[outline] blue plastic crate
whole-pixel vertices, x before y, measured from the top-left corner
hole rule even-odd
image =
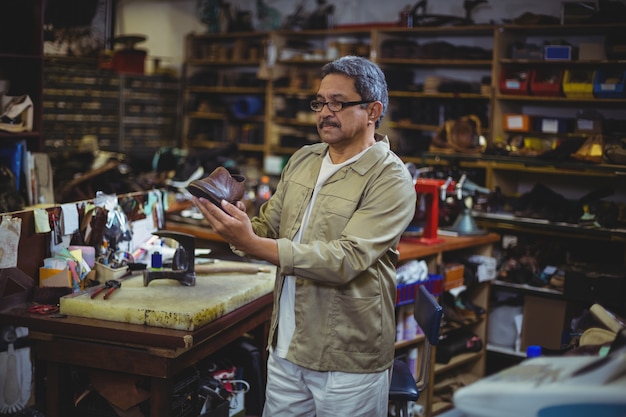
[[[618,71],[598,70],[595,74],[593,82],[593,95],[597,98],[622,98],[626,97],[626,91],[625,87],[626,79],[626,71]]]
[[[426,288],[432,295],[437,296],[441,295],[443,290],[443,276],[434,274],[429,274],[429,279],[424,281],[417,282],[409,284],[403,284],[397,285],[396,306],[400,306],[412,303],[415,301],[417,290],[420,285],[424,285]]]

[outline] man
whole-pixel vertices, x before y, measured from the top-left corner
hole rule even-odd
[[[211,225],[238,253],[267,261],[277,266],[274,308],[269,339],[270,352],[264,416],[386,416],[390,375],[394,354],[397,244],[401,235],[413,217],[416,201],[412,179],[403,163],[390,149],[387,137],[375,133],[388,107],[387,86],[383,71],[365,58],[347,56],[325,65],[316,99],[311,102],[311,109],[317,113],[317,128],[322,142],[304,147],[293,154],[283,171],[275,193],[260,209],[259,215],[249,220],[240,201],[236,207],[222,200],[223,211],[206,200],[194,197],[195,203]]]

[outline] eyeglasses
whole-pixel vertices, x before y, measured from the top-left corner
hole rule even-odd
[[[326,104],[328,106],[329,110],[333,112],[338,112],[342,110],[346,107],[364,104],[373,102],[368,100],[362,101],[352,101],[348,102],[334,101],[324,102],[316,100],[312,100],[310,103],[310,109],[316,112],[321,112]]]

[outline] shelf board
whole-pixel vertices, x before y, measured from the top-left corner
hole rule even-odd
[[[534,67],[541,66],[555,66],[560,68],[567,67],[587,67],[591,66],[595,67],[602,66],[602,67],[609,66],[622,66],[626,65],[626,61],[602,60],[549,60],[527,59],[522,59],[503,58],[498,61],[503,65],[509,65],[530,66]]]
[[[523,231],[530,231],[544,235],[569,236],[580,236],[584,234],[585,238],[621,242],[626,242],[626,229],[613,229],[591,228],[582,227],[573,224],[558,222],[551,222],[545,219],[539,219],[516,217],[509,213],[487,213],[474,210],[472,216],[479,226],[487,227],[492,230],[497,229]]]
[[[418,259],[439,254],[439,253],[481,246],[497,242],[501,239],[497,233],[489,233],[489,234],[477,236],[460,236],[456,237],[442,236],[438,236],[443,242],[431,245],[413,242],[407,239],[401,239],[398,248],[400,253],[399,260],[401,261],[405,260]]]
[[[487,344],[487,351],[505,355],[518,357],[522,358],[526,358],[526,353],[521,351],[517,351],[513,349],[507,348],[502,347],[491,344]]]
[[[505,170],[542,173],[542,174],[575,175],[609,177],[613,177],[626,175],[626,166],[620,165],[553,161],[537,158],[518,156],[488,155],[483,154],[477,155],[471,155],[456,153],[444,153],[426,152],[422,154],[423,162],[440,163],[441,161],[460,162],[471,162],[477,167],[501,170]]]
[[[435,363],[435,375],[442,373],[455,368],[461,365],[475,361],[480,359],[486,354],[484,349],[478,352],[463,353],[452,357],[449,363],[445,364]]]
[[[242,151],[255,152],[263,152],[264,150],[264,145],[260,144],[259,144],[238,143],[237,146],[238,146],[238,150]]]
[[[431,414],[434,415],[440,414],[453,408],[453,404],[448,402],[441,401],[439,402],[433,403],[431,407]]]
[[[309,59],[301,58],[295,58],[293,59],[281,59],[277,60],[277,64],[284,65],[310,65],[321,66],[329,62],[329,59],[325,58],[313,58]]]
[[[197,33],[193,32],[187,35],[190,39],[197,40],[235,40],[245,38],[251,38],[258,39],[265,37],[270,33],[267,31],[238,31],[236,32],[228,32],[224,33],[220,32],[215,32]]]
[[[492,60],[464,59],[432,59],[410,58],[381,58],[377,62],[382,65],[409,65],[414,67],[427,66],[464,67],[481,67],[490,68],[492,65]]]
[[[233,59],[223,60],[206,59],[196,58],[184,60],[186,65],[199,66],[210,66],[233,67],[259,67],[262,63],[258,60],[249,60],[249,59],[231,60]]]
[[[212,93],[235,94],[264,94],[266,90],[262,87],[241,87],[219,86],[188,86],[186,89],[187,92],[194,93]]]
[[[554,289],[542,287],[533,286],[526,284],[521,284],[513,283],[501,280],[494,280],[492,283],[492,289],[499,288],[505,290],[512,290],[526,294],[533,294],[538,295],[547,296],[551,298],[555,298],[560,299],[564,297],[562,292]]]
[[[222,122],[226,120],[233,122],[237,122],[246,123],[253,122],[262,123],[265,121],[264,116],[250,116],[243,119],[238,119],[231,116],[225,115],[224,113],[212,112],[192,112],[188,113],[188,117],[195,119],[217,120]]]
[[[424,342],[425,336],[423,335],[418,335],[418,336],[412,339],[408,340],[404,340],[395,342],[395,350],[399,350],[416,345],[420,344]]]
[[[411,28],[398,27],[392,28],[382,28],[377,31],[383,34],[391,34],[405,36],[413,36],[417,35],[422,36],[434,36],[438,35],[451,36],[492,36],[497,26],[493,25],[479,24],[475,25],[437,26],[423,26]]]
[[[272,146],[271,149],[272,153],[284,155],[284,154],[288,154],[290,155],[296,152],[299,148],[288,147],[284,147],[276,145],[277,146]]]
[[[306,38],[306,39],[318,37],[319,38],[323,38],[344,37],[350,35],[360,37],[369,37],[371,34],[371,28],[366,28],[337,27],[332,29],[313,29],[292,31],[290,30],[279,30],[275,32],[278,36],[293,38]]]
[[[316,124],[316,122],[307,121],[303,121],[291,118],[279,117],[275,117],[271,120],[277,124],[294,126],[309,127],[315,128]]]
[[[434,132],[438,131],[440,127],[436,125],[415,124],[403,122],[398,122],[392,121],[388,123],[390,128],[399,129],[413,130],[428,131]]]
[[[622,104],[626,103],[626,98],[595,98],[575,97],[553,96],[543,96],[521,95],[509,95],[497,93],[495,98],[499,100],[514,101],[526,102],[525,101],[537,103],[538,102],[544,103],[549,102],[562,104],[567,103],[577,104],[582,103],[594,104],[592,103],[613,104]]]
[[[273,87],[273,93],[277,94],[281,94],[297,96],[304,96],[311,99],[316,95],[317,90],[313,87],[306,89],[302,89],[291,87]]]
[[[408,91],[395,91],[391,90],[393,91],[389,91],[389,96],[392,97],[420,98],[451,99],[474,99],[487,100],[491,97],[488,95],[477,93],[431,93]]]
[[[626,25],[622,23],[608,23],[604,24],[578,24],[556,25],[530,25],[508,24],[502,25],[499,27],[499,31],[504,33],[511,32],[518,32],[527,35],[565,35],[580,36],[581,34],[590,35],[605,35],[610,29],[622,30],[626,29]]]

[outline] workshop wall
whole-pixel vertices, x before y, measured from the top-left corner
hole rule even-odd
[[[196,17],[197,0],[117,0],[116,35],[140,33],[148,37],[147,41],[139,46],[148,49],[150,57],[161,57],[163,65],[179,68],[182,62],[184,50],[183,46],[184,36],[190,32],[204,32],[208,29]],[[382,8],[378,0],[326,0],[335,7],[334,19],[335,25],[354,24],[374,22],[399,22],[399,13],[406,5],[413,5],[417,1],[405,0],[387,0]],[[488,0],[488,3],[477,5],[472,16],[476,23],[500,23],[506,19],[513,19],[527,12],[560,17],[561,0],[529,0],[522,2],[515,0]],[[279,11],[282,19],[293,13],[298,5],[305,3],[304,9],[308,14],[316,8],[317,2],[313,0],[264,0],[266,5]],[[463,6],[464,0],[431,0],[427,6],[427,12],[433,14],[446,14],[462,17],[465,13]],[[241,10],[251,11],[256,22],[256,0],[230,0],[231,5]],[[153,62],[147,62],[146,71],[151,71]]]

